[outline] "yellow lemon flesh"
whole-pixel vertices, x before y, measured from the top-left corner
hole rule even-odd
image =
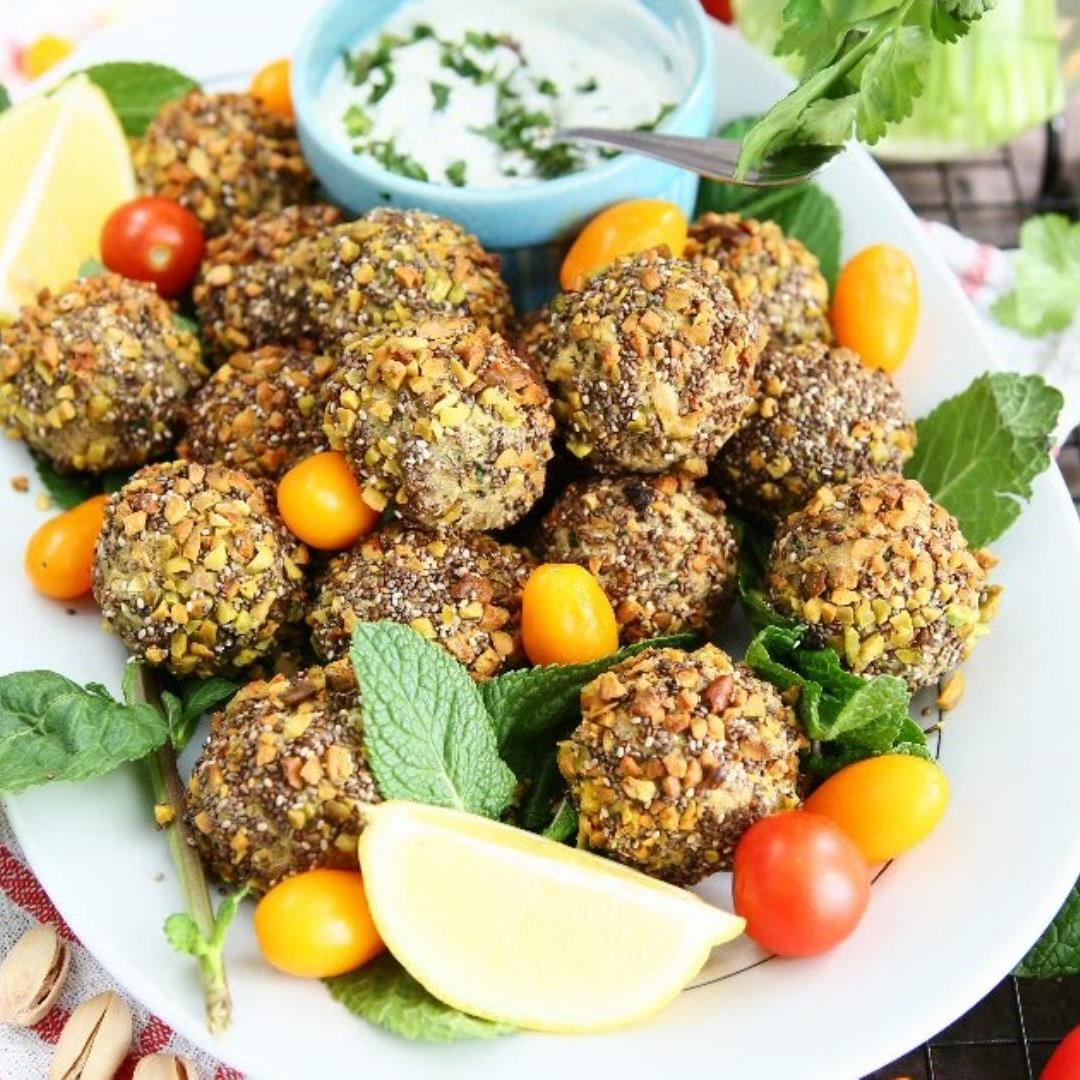
[[[121,127],[103,92],[82,75],[67,81],[53,96],[32,98],[0,114],[0,246],[0,314],[13,314],[43,287],[56,287],[76,277],[81,262],[98,254],[101,229],[111,211],[135,195],[135,183],[127,142]]]
[[[651,1014],[670,1001],[702,967],[712,948],[741,934],[745,921],[709,905],[691,894],[601,858],[477,816],[419,804],[392,801],[373,808],[358,845],[369,906],[377,928],[393,955],[431,994],[464,1012],[526,1028],[559,1032],[587,1032],[623,1026]]]

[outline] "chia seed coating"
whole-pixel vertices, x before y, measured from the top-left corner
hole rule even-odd
[[[143,191],[176,200],[197,215],[209,237],[226,231],[235,217],[251,217],[264,210],[275,211],[314,200],[315,180],[302,154],[293,122],[275,114],[249,94],[222,93],[214,94],[192,89],[184,98],[164,104],[132,152],[138,182]]]
[[[1001,589],[987,584],[987,570],[995,560],[986,552],[971,552],[954,518],[931,498],[918,482],[893,474],[860,477],[848,484],[822,487],[806,506],[780,524],[770,556],[766,577],[768,597],[778,610],[808,624],[808,638],[817,645],[834,647],[853,672],[869,676],[888,674],[904,678],[913,689],[927,687],[966,658],[996,612]]]
[[[301,620],[304,588],[301,567],[307,560],[307,550],[286,530],[276,515],[271,486],[227,466],[177,461],[146,466],[109,499],[94,558],[93,591],[107,625],[139,658],[179,675],[207,676],[237,672],[271,653],[289,624]]]
[[[410,524],[438,530],[469,531],[502,528],[520,519],[542,494],[554,426],[547,389],[497,332],[466,319],[431,318],[410,327],[353,338],[343,350],[338,368],[321,388],[325,433],[332,448],[346,453],[364,482],[364,500],[379,512],[389,505]]]
[[[249,883],[258,896],[288,876],[319,867],[357,870],[357,841],[363,826],[363,808],[381,801],[363,751],[359,690],[349,661],[313,668],[291,676],[278,675],[268,681],[252,681],[240,690],[224,710],[214,714],[210,735],[187,784],[186,815],[192,843],[215,878],[230,885]]]
[[[581,691],[582,722],[559,748],[558,762],[579,813],[579,845],[678,885],[691,885],[714,872],[731,868],[734,848],[745,831],[759,818],[799,806],[799,751],[809,745],[777,690],[711,644],[691,653],[675,649],[649,649],[609,669]]]
[[[742,311],[713,268],[651,252],[619,259],[591,279],[581,291],[560,294],[552,303],[546,326],[532,328],[528,349],[543,365],[555,398],[555,413],[570,451],[604,473],[680,471],[693,476],[705,475],[707,463],[733,433],[751,399],[752,373],[765,339],[754,316]]]
[[[211,352],[221,360],[238,351],[248,351],[263,345],[314,339],[315,331],[305,306],[306,282],[303,275],[283,265],[284,254],[296,240],[321,234],[340,222],[342,214],[335,207],[317,203],[263,212],[253,217],[236,219],[230,230],[209,240],[193,293],[202,334]]]
[[[828,318],[828,286],[815,256],[797,239],[786,236],[775,222],[746,219],[735,213],[722,214],[706,213],[690,227],[684,258],[697,262],[709,259],[716,264],[719,275],[740,303],[756,314],[774,342],[791,344],[814,341],[831,342],[832,334]]]
[[[336,365],[330,357],[294,347],[266,346],[252,353],[237,353],[214,373],[189,404],[187,432],[177,449],[180,457],[207,464],[218,462],[273,481],[304,457],[329,448],[321,428],[321,414],[317,406],[317,390]]]
[[[382,526],[349,551],[334,558],[316,583],[317,597],[308,615],[315,651],[329,660],[347,655],[353,630],[357,622],[387,620],[409,625],[427,639],[440,644],[479,680],[524,663],[520,623],[522,586],[536,563],[525,550],[501,544],[482,534],[444,536],[394,523]]]
[[[666,633],[716,628],[731,606],[736,568],[736,539],[725,518],[723,503],[711,488],[697,487],[686,477],[667,475],[592,479],[571,484],[546,517],[541,527],[537,553],[546,562],[575,562],[586,567],[597,578],[614,607],[622,641],[629,643]]]
[[[175,322],[172,310],[152,286],[108,274],[75,281],[52,293],[42,290],[35,303],[24,307],[17,320],[0,328],[0,421],[16,430],[34,450],[48,458],[59,470],[96,472],[134,467],[170,449],[176,437],[186,397],[207,377],[196,337]]]
[[[817,342],[801,345],[770,345],[762,355],[756,374],[760,391],[738,432],[726,443],[714,465],[717,484],[745,513],[774,522],[803,506],[823,483],[842,483],[862,475],[899,471],[916,446],[915,428],[899,392],[886,372],[866,367],[855,352]]]

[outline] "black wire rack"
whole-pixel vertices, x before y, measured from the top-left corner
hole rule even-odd
[[[923,1045],[865,1079],[876,1080],[1036,1080],[1057,1044],[1080,1020],[1080,978],[1040,981],[1009,977],[955,1023]],[[978,240],[1004,247],[1016,247],[1020,225],[1031,213],[1060,212],[1074,218],[1080,216],[1078,189],[1069,181],[1063,161],[1064,120],[1059,119],[1046,126],[1041,153],[1011,145],[973,160],[953,163],[892,164],[886,167],[891,178],[919,215],[947,223]],[[1080,431],[1075,430],[1062,448],[1058,460],[1080,514]]]

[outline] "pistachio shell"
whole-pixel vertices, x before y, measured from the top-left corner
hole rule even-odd
[[[73,1011],[58,1040],[47,1080],[111,1080],[129,1051],[132,1037],[132,1017],[129,1007],[115,992],[109,991],[97,995],[81,1004]]]
[[[196,1067],[188,1058],[165,1054],[154,1054],[141,1059],[135,1067],[132,1080],[199,1080]]]
[[[51,1009],[63,988],[70,966],[70,953],[66,943],[61,939],[53,925],[37,926],[25,934],[8,953],[0,967],[0,1021],[24,1027],[32,1026],[44,1018]]]

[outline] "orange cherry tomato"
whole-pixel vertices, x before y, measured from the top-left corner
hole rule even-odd
[[[360,873],[346,870],[315,869],[287,878],[265,894],[256,907],[254,922],[256,934],[264,956],[271,965],[288,974],[308,978],[325,978],[355,969],[381,953],[385,948],[372,919]]]
[[[654,199],[636,199],[613,205],[592,219],[579,234],[565,257],[560,273],[561,287],[567,291],[580,289],[588,277],[607,266],[618,257],[643,251],[665,244],[674,256],[681,256],[687,240],[688,223],[681,208],[670,202]]]
[[[322,550],[340,550],[349,547],[373,529],[381,515],[364,501],[362,490],[345,456],[339,452],[327,451],[310,456],[288,470],[279,482],[277,493],[278,508],[287,527],[305,543]]]
[[[863,760],[840,770],[824,782],[806,801],[805,808],[828,818],[838,825],[856,845],[869,864],[888,861],[919,843],[938,825],[948,805],[949,785],[945,773],[936,763],[909,755],[891,754]]]
[[[525,585],[522,601],[522,633],[525,652],[533,664],[572,664],[588,662],[609,655],[618,649],[618,627],[612,606],[599,583],[585,568],[575,564],[543,564],[532,572]]]
[[[833,298],[831,321],[838,343],[857,352],[867,366],[893,372],[903,362],[915,337],[920,313],[920,286],[915,266],[905,252],[888,245],[875,245],[862,250],[845,265],[839,277]]]
[[[36,589],[50,598],[68,600],[83,596],[90,592],[94,552],[104,519],[104,510],[109,496],[98,495],[46,522],[30,538],[25,555],[25,569]]]
[[[291,65],[289,59],[279,59],[268,64],[259,70],[253,78],[250,89],[251,95],[258,99],[272,112],[285,118],[292,119],[294,115],[290,81]]]

